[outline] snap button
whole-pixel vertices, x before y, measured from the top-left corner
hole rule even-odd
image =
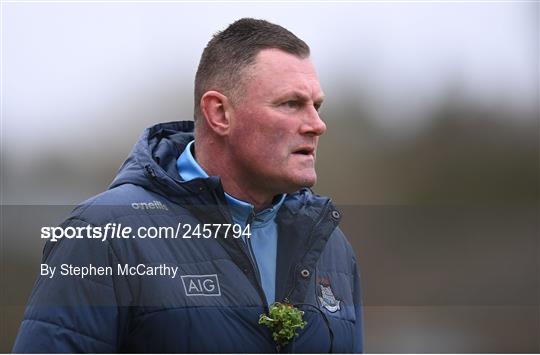
[[[310,275],[310,271],[307,269],[302,269],[300,273],[303,278],[308,278]]]
[[[340,212],[336,210],[334,210],[331,212],[331,216],[335,219],[339,219],[340,217]]]

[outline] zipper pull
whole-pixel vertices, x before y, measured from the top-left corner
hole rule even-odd
[[[155,172],[151,166],[149,165],[145,165],[145,170],[152,178],[156,178],[156,176]]]

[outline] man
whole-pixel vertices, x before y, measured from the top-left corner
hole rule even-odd
[[[45,246],[41,276],[35,286],[14,347],[14,352],[226,352],[362,352],[362,321],[359,278],[353,251],[337,225],[341,216],[329,199],[316,195],[307,188],[316,183],[315,160],[318,139],[327,129],[318,112],[323,100],[323,94],[306,44],[286,29],[262,20],[241,19],[213,37],[203,52],[195,80],[195,122],[176,122],[159,124],[146,130],[107,191],[79,205],[61,227],[86,233],[80,238],[52,240]],[[308,323],[288,343],[278,344],[272,339],[272,331],[257,322],[275,301],[290,304],[304,311],[303,320]],[[143,232],[125,237],[114,231],[109,238],[96,239],[96,228],[121,229]]]

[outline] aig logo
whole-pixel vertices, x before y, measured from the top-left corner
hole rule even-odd
[[[185,275],[181,276],[182,281],[186,295],[189,296],[221,296],[221,294],[217,274],[213,274],[211,275]]]

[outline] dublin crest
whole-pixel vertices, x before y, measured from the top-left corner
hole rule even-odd
[[[340,310],[340,302],[342,301],[336,299],[331,288],[328,279],[321,279],[318,284],[320,292],[318,298],[322,306],[326,308],[329,312],[333,313]]]

